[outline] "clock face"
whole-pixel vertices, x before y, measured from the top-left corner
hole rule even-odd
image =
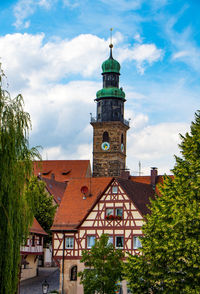
[[[101,146],[102,150],[106,151],[109,150],[110,146],[111,145],[107,142],[103,142]]]
[[[124,152],[124,146],[125,145],[121,144],[121,151]]]

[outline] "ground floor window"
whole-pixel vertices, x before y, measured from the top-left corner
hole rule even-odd
[[[108,240],[108,244],[113,244],[113,236],[109,236]]]
[[[123,248],[124,246],[124,237],[122,236],[116,236],[115,239],[115,247],[118,248]]]
[[[70,274],[70,280],[72,281],[76,281],[77,279],[77,266],[73,266],[71,269]]]
[[[139,236],[134,236],[133,239],[133,249],[137,249],[142,247],[141,242],[139,239]]]

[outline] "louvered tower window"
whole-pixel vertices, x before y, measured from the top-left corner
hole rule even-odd
[[[106,130],[103,134],[102,142],[109,142],[109,135],[107,131]]]

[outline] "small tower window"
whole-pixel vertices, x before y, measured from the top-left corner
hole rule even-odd
[[[71,269],[70,276],[70,280],[72,281],[76,281],[77,279],[77,266],[73,266]]]
[[[121,134],[121,144],[125,143],[123,142],[124,138],[123,140],[123,134]]]
[[[102,137],[103,140],[101,141],[105,142],[109,142],[109,135],[107,131],[106,130],[103,134],[103,139]]]

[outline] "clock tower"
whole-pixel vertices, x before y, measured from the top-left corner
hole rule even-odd
[[[97,104],[96,118],[91,117],[91,124],[93,127],[93,177],[118,176],[122,173],[120,172],[125,169],[126,153],[126,133],[129,128],[129,122],[124,119],[124,110],[125,94],[122,88],[119,88],[120,64],[113,58],[112,53],[113,44],[110,44],[110,57],[102,63],[103,88],[96,93],[96,98],[95,100]]]

